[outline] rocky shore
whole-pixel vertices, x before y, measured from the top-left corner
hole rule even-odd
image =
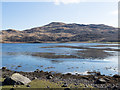
[[[107,76],[103,75],[102,76],[100,72],[89,72],[88,71],[89,75],[82,75],[75,73],[77,74],[73,75],[70,73],[64,74],[53,72],[45,72],[41,70],[38,69],[33,72],[25,72],[19,71],[21,72],[16,71],[12,71],[6,68],[7,67],[2,67],[2,69],[0,69],[0,72],[2,72],[2,76],[1,74],[0,77],[3,77],[1,78],[5,80],[1,80],[3,88],[8,84],[8,82],[12,85],[12,88],[16,88],[15,84],[16,85],[23,85],[26,87],[32,88],[35,85],[33,84],[29,84],[29,83],[24,85],[20,83],[20,81],[13,84],[9,82],[12,82],[8,80],[15,78],[14,80],[18,80],[14,76],[19,74],[20,76],[18,77],[22,80],[21,83],[22,81],[24,82],[28,82],[23,80],[23,78],[28,78],[25,80],[31,81],[31,82],[35,80],[38,80],[34,82],[43,81],[47,81],[46,83],[50,82],[50,85],[48,84],[45,84],[47,85],[43,88],[53,88],[53,87],[51,85],[53,84],[54,87],[54,84],[57,86],[55,87],[54,88],[67,88],[67,90],[70,90],[72,88],[96,88],[111,89],[116,90],[120,89],[119,87],[120,77],[119,75]],[[43,83],[38,83],[38,88],[40,84],[41,86],[42,84]],[[6,84],[6,80],[7,78],[7,82]]]

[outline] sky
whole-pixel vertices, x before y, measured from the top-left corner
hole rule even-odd
[[[2,30],[10,29],[23,30],[42,26],[50,23],[51,22],[60,22],[69,23],[88,24],[104,24],[116,27],[118,26],[118,3],[116,2],[77,2],[77,0],[74,0],[74,2],[72,2],[73,0],[70,2],[32,2],[3,2],[2,5]]]

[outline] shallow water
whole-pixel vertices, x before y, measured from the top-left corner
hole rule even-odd
[[[114,56],[110,56],[105,58],[106,59],[92,59],[86,58],[88,59],[72,58],[58,58],[54,59],[50,58],[37,57],[29,55],[23,54],[24,53],[32,53],[36,52],[47,53],[54,53],[57,55],[74,55],[78,50],[82,50],[83,49],[70,48],[64,47],[46,48],[42,48],[40,47],[58,46],[62,45],[67,46],[78,46],[91,47],[95,45],[118,45],[116,44],[110,44],[92,43],[38,43],[33,43],[15,44],[4,44],[6,43],[2,44],[2,66],[6,66],[8,68],[12,70],[21,71],[33,71],[37,69],[39,69],[45,71],[54,71],[62,73],[67,73],[67,72],[84,74],[87,71],[99,71],[103,74],[108,75],[118,74],[118,55],[117,53],[119,52],[114,51]],[[109,47],[115,49],[118,47]],[[108,47],[103,47],[106,48],[110,48]],[[95,47],[93,48],[97,48],[99,47]],[[18,65],[20,66],[22,67],[18,67]],[[103,48],[102,46],[101,48]],[[108,50],[107,52],[109,52]],[[8,54],[9,53],[11,54]]]

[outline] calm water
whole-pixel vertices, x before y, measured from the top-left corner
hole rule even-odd
[[[88,71],[99,71],[103,74],[109,75],[112,74],[117,74],[118,72],[118,57],[117,52],[114,52],[114,55],[116,56],[111,56],[106,58],[102,60],[96,59],[93,60],[89,59],[74,59],[76,58],[67,59],[59,58],[55,59],[51,59],[39,57],[32,56],[30,55],[25,55],[21,53],[26,52],[46,52],[59,54],[70,55],[74,54],[78,49],[68,48],[41,48],[39,47],[57,46],[61,45],[72,46],[82,46],[89,47],[95,45],[105,45],[107,44],[93,43],[45,43],[33,44],[27,43],[29,44],[24,43],[26,44],[3,44],[2,47],[2,65],[7,67],[8,68],[12,70],[21,71],[33,71],[37,69],[39,69],[45,71],[54,71],[62,73],[68,73],[66,72],[77,73],[85,74],[87,70]],[[9,51],[9,53],[12,52],[17,53],[19,54],[7,54]],[[23,66],[21,67],[17,67],[18,65]],[[103,48],[109,48],[107,47],[100,47]],[[49,67],[55,67],[53,68],[47,68]],[[109,47],[112,48],[117,48],[115,47]],[[55,60],[57,62],[52,62]],[[99,47],[95,47],[93,48],[97,48]],[[112,45],[114,44],[109,44]],[[109,45],[108,43],[107,45]],[[115,43],[114,45],[116,45]]]

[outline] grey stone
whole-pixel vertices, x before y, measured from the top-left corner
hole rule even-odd
[[[120,75],[117,75],[117,74],[112,77],[116,78],[120,78]]]
[[[33,72],[37,72],[37,73],[41,71],[38,69],[37,69]]]
[[[38,77],[34,77],[34,78],[31,79],[33,80],[38,79],[36,78]]]
[[[4,81],[3,83],[6,85],[26,85],[32,81],[28,78],[18,73],[14,73],[11,77],[7,77]]]
[[[26,87],[32,87],[30,85],[26,85]]]
[[[94,83],[99,84],[105,84],[107,82],[102,78],[99,79]]]
[[[47,79],[52,79],[53,77],[53,75],[49,75],[48,74]]]
[[[6,70],[7,68],[6,67],[2,67],[2,70]]]
[[[67,83],[64,83],[65,84],[61,86],[63,87],[68,87]]]
[[[72,90],[70,88],[66,88],[63,90]]]

